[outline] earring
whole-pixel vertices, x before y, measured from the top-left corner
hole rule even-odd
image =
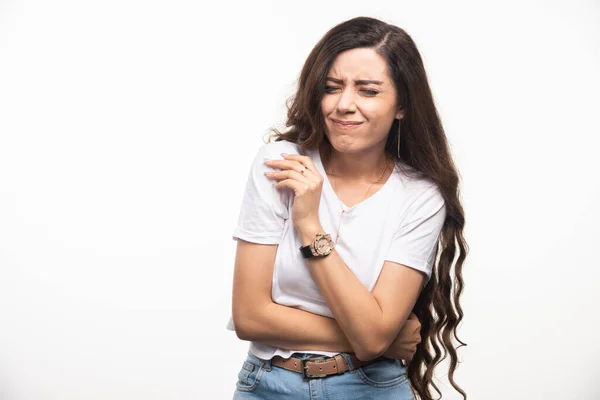
[[[399,119],[398,122],[398,128],[397,139],[398,155],[398,159],[402,159],[400,157],[400,139],[401,127],[402,119]]]

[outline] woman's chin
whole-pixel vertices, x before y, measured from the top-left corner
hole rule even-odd
[[[333,140],[329,137],[330,142],[332,146],[336,151],[346,153],[351,153],[356,152],[361,150],[361,146],[354,138],[350,138],[345,135],[339,136],[334,134]]]

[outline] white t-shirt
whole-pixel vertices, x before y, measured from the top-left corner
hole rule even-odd
[[[266,177],[263,172],[280,170],[263,164],[265,159],[283,159],[280,153],[291,153],[309,156],[324,179],[319,209],[319,220],[326,233],[330,233],[334,243],[342,209],[346,210],[339,231],[340,235],[335,248],[342,260],[368,290],[373,290],[385,260],[393,261],[423,272],[430,279],[438,238],[447,213],[444,200],[435,184],[424,179],[410,178],[400,172],[397,164],[394,172],[379,190],[353,207],[348,207],[339,200],[325,172],[318,150],[303,150],[296,144],[285,141],[273,141],[260,147],[250,169],[237,225],[233,233],[234,241],[238,238],[251,242],[266,244],[279,244],[275,259],[272,286],[272,300],[277,303],[334,318],[308,268],[308,261],[302,257],[299,248],[302,244],[291,217],[291,209],[294,195],[290,188],[276,188],[271,185],[277,181]],[[269,359],[276,355],[288,358],[296,351],[331,356],[337,353],[316,350],[304,351],[282,349],[251,341],[249,350],[259,358]],[[235,330],[231,317],[226,329]]]

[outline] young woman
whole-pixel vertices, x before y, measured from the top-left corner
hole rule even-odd
[[[459,301],[463,286],[461,271],[468,247],[462,235],[465,217],[459,199],[459,178],[432,98],[422,60],[412,38],[402,29],[372,18],[360,17],[342,23],[328,31],[311,52],[301,72],[298,88],[289,105],[286,133],[275,130],[276,139],[261,146],[251,166],[234,239],[238,240],[235,260],[231,328],[240,339],[251,341],[248,355],[239,372],[234,399],[432,399],[433,370],[446,353],[450,355],[449,382],[466,398],[464,391],[452,380],[458,358],[451,340],[463,316]]]

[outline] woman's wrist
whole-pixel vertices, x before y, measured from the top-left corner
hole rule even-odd
[[[309,245],[313,240],[318,233],[325,233],[323,228],[321,224],[317,221],[318,222],[312,222],[297,226],[296,227],[300,239],[303,246]]]

